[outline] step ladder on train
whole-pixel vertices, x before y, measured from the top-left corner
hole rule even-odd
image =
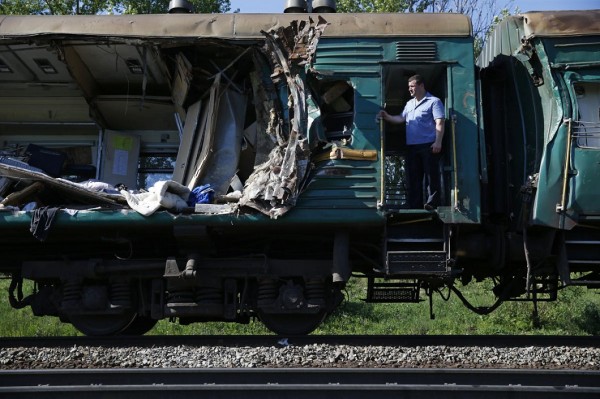
[[[426,223],[411,223],[394,226],[388,226],[385,239],[384,270],[375,270],[376,275],[370,277],[368,282],[367,297],[367,302],[418,302],[422,282],[428,280],[443,280],[451,275],[452,260],[450,256],[450,230],[442,223],[437,224],[430,222]]]
[[[596,230],[588,229],[584,230],[580,229],[574,229],[566,233],[565,244],[566,256],[569,268],[568,279],[568,285],[574,285],[585,286],[589,288],[600,288],[600,230]]]

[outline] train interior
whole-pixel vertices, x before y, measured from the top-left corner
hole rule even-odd
[[[177,116],[170,89],[170,73],[160,53],[146,50],[143,46],[83,41],[61,42],[56,50],[51,49],[49,43],[4,45],[0,54],[0,104],[0,134],[4,164],[35,173],[42,173],[20,183],[14,178],[4,178],[5,183],[1,194],[5,204],[21,207],[35,201],[27,196],[16,201],[6,201],[9,194],[21,191],[24,185],[36,179],[45,185],[52,186],[52,179],[61,179],[75,183],[81,183],[93,180],[107,184],[102,188],[107,191],[119,185],[134,189],[147,189],[151,182],[171,175],[179,144]],[[68,189],[57,194],[56,201],[78,203],[80,199]],[[52,198],[36,198],[48,206]],[[12,170],[3,170],[5,175],[12,174]]]
[[[71,39],[62,41],[42,41],[2,45],[0,49],[0,166],[2,170],[0,197],[3,205],[27,209],[38,206],[70,203],[126,205],[118,193],[124,189],[135,195],[144,194],[132,200],[142,201],[148,192],[168,192],[179,196],[176,206],[183,206],[188,190],[204,186],[203,199],[223,205],[219,211],[226,211],[240,199],[249,178],[259,166],[272,161],[271,152],[281,138],[276,135],[290,135],[277,115],[284,115],[290,125],[295,111],[287,109],[287,94],[276,90],[271,81],[274,66],[258,49],[261,43],[255,42],[244,45],[213,39],[191,44],[166,43],[149,41],[141,43],[119,43],[106,40]],[[353,119],[353,90],[346,81],[315,81],[309,83],[317,96],[308,109],[320,122],[311,127],[310,147],[314,151],[327,152],[332,143],[349,137]],[[48,187],[51,195],[23,192],[34,181]],[[96,194],[81,196],[82,186]]]

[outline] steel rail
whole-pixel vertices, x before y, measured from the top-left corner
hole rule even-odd
[[[520,398],[600,398],[600,371],[548,370],[516,370],[498,369],[494,370],[436,369],[283,369],[137,369],[77,370],[61,369],[0,371],[0,397],[23,398],[61,398],[82,395],[92,399],[99,398],[153,399],[158,398],[188,398],[193,395],[205,398],[306,398],[361,398],[370,393],[380,398],[428,398],[435,397],[473,399]]]

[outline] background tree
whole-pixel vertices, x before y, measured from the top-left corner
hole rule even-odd
[[[474,47],[475,49],[475,56],[478,56],[487,37],[498,23],[504,18],[510,14],[510,9],[515,1],[511,0],[503,1],[500,6],[496,0],[433,0],[430,9],[433,12],[447,12],[458,13],[467,15],[471,18],[473,26],[473,32],[475,39]],[[517,8],[514,12],[518,12]]]
[[[0,14],[33,15],[60,15],[83,14],[94,14],[106,11],[108,1],[104,0],[61,0],[57,1],[49,0],[0,0]]]
[[[337,11],[340,12],[422,12],[429,6],[432,1],[430,0],[337,0]]]
[[[467,15],[471,18],[473,26],[473,33],[475,37],[475,54],[478,55],[487,36],[496,24],[500,22],[503,18],[510,14],[510,9],[515,1],[511,0],[502,1],[501,5],[495,0],[338,0],[337,5],[338,12],[437,12],[458,13]]]
[[[164,13],[168,12],[169,0],[125,0],[125,1],[118,2],[123,4],[124,8],[121,12],[128,14],[141,14]],[[193,5],[195,13],[224,13],[230,11],[230,0],[187,0]]]
[[[103,13],[110,14],[137,14],[164,13],[168,12],[168,8],[169,0],[125,0],[121,1],[115,0],[0,0],[0,14],[33,15],[69,15],[76,14],[91,15]],[[188,0],[194,7],[194,12],[201,13],[222,13],[230,11],[230,0]]]

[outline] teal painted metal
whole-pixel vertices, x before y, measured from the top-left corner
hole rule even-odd
[[[471,38],[426,37],[426,38],[404,37],[391,38],[363,39],[323,38],[319,43],[313,69],[325,79],[346,79],[355,90],[354,124],[351,147],[356,149],[381,151],[381,135],[378,124],[373,123],[373,119],[383,103],[381,90],[382,84],[382,66],[389,65],[406,66],[417,71],[421,68],[428,68],[432,65],[444,65],[448,71],[446,107],[456,120],[456,153],[457,165],[449,166],[457,171],[457,182],[447,183],[458,189],[457,204],[449,202],[439,209],[443,221],[451,223],[471,223],[480,221],[480,193],[478,169],[470,166],[479,164],[477,114]],[[397,46],[405,41],[418,48],[420,43],[429,46],[434,43],[437,49],[437,58],[433,60],[418,60],[398,61],[397,56]],[[381,160],[372,162],[373,189],[379,191],[383,190],[381,178]],[[451,122],[447,123],[446,135],[451,136]],[[452,145],[447,150],[447,157],[452,158]],[[368,202],[363,205],[376,206],[375,202]],[[304,195],[309,195],[313,182]],[[335,190],[331,191],[330,195],[335,196]]]
[[[291,223],[294,219],[317,221],[328,219],[336,219],[340,222],[354,221],[357,214],[361,214],[368,219],[366,223],[383,224],[385,220],[383,213],[378,210],[378,203],[381,189],[379,156],[374,160],[345,160],[341,159],[316,162],[309,182],[294,208],[285,218]],[[371,42],[352,39],[325,39],[321,38],[315,56],[314,69],[320,81],[346,81],[353,90],[353,125],[348,127],[351,131],[352,139],[349,148],[358,150],[379,151],[379,133],[373,119],[379,107],[379,63],[382,59],[382,47],[375,39]]]
[[[547,59],[549,74],[556,84],[551,101],[555,102],[562,111],[563,122],[559,120],[561,113],[557,112],[557,116],[548,115],[546,140],[547,144],[544,161],[540,166],[540,183],[534,205],[534,222],[564,229],[571,229],[579,223],[580,216],[585,215],[589,216],[600,215],[597,185],[600,161],[600,148],[581,149],[577,147],[573,135],[578,119],[576,94],[573,87],[576,82],[600,82],[600,30],[595,37],[574,37],[569,40],[564,38],[557,39],[543,38],[537,46],[544,50],[539,52]],[[587,69],[578,71],[583,65]],[[555,129],[556,124],[561,127]]]
[[[496,28],[478,62],[485,74],[491,71],[501,72],[515,82],[511,97],[507,98],[509,113],[515,117],[507,120],[504,132],[510,145],[510,159],[508,163],[510,209],[520,208],[520,189],[531,180],[537,188],[532,204],[531,224],[570,230],[579,223],[581,218],[592,220],[594,216],[600,214],[597,198],[597,183],[600,160],[600,148],[578,148],[573,137],[573,130],[578,123],[577,100],[574,85],[583,82],[600,82],[600,25],[597,21],[600,14],[598,10],[581,12],[563,12],[529,13],[522,16],[509,17]]]

